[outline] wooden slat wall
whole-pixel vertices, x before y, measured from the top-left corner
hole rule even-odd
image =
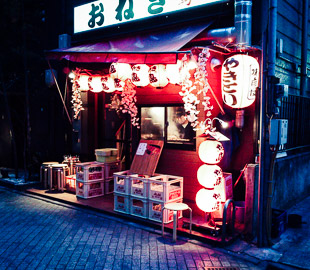
[[[278,24],[277,29],[277,39],[283,39],[284,44],[283,49],[283,54],[277,56],[276,67],[276,75],[281,79],[281,83],[288,84],[289,86],[289,94],[300,94],[300,71],[302,44],[302,17],[303,1],[297,0],[283,0],[278,2],[278,13],[277,20]],[[309,32],[308,35],[308,68],[310,68],[310,43]],[[308,25],[309,30],[310,25]]]

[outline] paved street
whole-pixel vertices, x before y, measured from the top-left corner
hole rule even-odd
[[[213,266],[222,267],[239,267],[239,269],[266,269],[262,266],[258,266],[227,254],[227,253],[196,241],[180,238],[177,243],[172,244],[170,234],[162,238],[158,231],[119,219],[110,217],[102,214],[31,196],[26,196],[21,193],[0,187],[0,269],[144,269],[209,269]]]

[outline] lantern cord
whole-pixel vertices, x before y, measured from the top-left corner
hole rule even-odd
[[[234,189],[236,187],[240,180],[242,175],[243,175],[245,170],[246,170],[247,166],[247,163],[242,170],[239,176],[234,185]]]
[[[47,60],[49,67],[51,71],[51,73],[55,82],[57,88],[63,104],[65,110],[69,121],[72,126],[72,121],[71,119],[68,111],[63,98],[61,92],[57,81],[55,75],[51,66],[49,60]]]

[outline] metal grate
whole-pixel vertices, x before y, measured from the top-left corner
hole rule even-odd
[[[282,99],[282,104],[280,110],[279,118],[287,119],[289,120],[288,127],[288,141],[286,147],[286,149],[305,146],[310,145],[310,136],[306,136],[306,135],[310,128],[310,116],[309,112],[310,104],[310,98],[298,96],[290,95],[287,97]]]

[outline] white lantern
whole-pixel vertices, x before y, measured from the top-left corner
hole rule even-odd
[[[222,170],[219,166],[215,165],[210,165],[202,164],[204,165],[200,166],[197,172],[197,176],[198,180],[199,183],[206,188],[212,189],[216,186],[220,185],[223,181],[223,174]]]
[[[115,91],[114,80],[109,76],[103,76],[102,78],[101,76],[101,81],[102,87],[104,92],[110,93],[114,91]]]
[[[103,87],[101,81],[101,76],[89,76],[88,81],[89,90],[95,93],[99,93],[99,92],[103,91]]]
[[[143,87],[147,86],[150,82],[149,81],[149,73],[148,75],[149,68],[147,65],[137,64],[132,67],[132,83],[137,86],[139,87]]]
[[[177,64],[167,64],[166,67],[166,75],[169,80],[170,83],[173,84],[180,84],[181,82],[181,64],[182,64],[180,60],[178,60]]]
[[[126,63],[112,63],[109,70],[111,78],[115,79],[119,79],[123,81],[127,80],[125,79],[130,79],[131,77],[132,70],[130,65]]]
[[[202,162],[209,164],[218,164],[222,159],[224,155],[224,149],[222,145],[219,141],[213,140],[206,140],[201,143],[199,147],[198,154]]]
[[[149,72],[149,76],[150,84],[154,87],[165,87],[169,82],[166,74],[165,65],[159,64],[158,65],[154,65],[150,68]]]
[[[204,188],[198,191],[196,195],[196,203],[199,208],[203,211],[208,213],[213,212],[219,209],[220,199],[220,195],[213,190],[204,189]]]
[[[79,88],[81,91],[85,90],[83,91],[89,90],[89,87],[88,82],[89,76],[87,75],[79,75],[77,80],[79,87]]]
[[[123,91],[125,83],[125,82],[117,78],[112,79],[114,80],[114,86],[115,90],[119,91]]]
[[[259,82],[259,64],[257,60],[253,57],[248,55],[241,54],[237,54],[226,59],[222,66],[222,96],[224,103],[233,108],[240,109],[247,107],[254,103],[255,99],[256,90],[258,86]]]

